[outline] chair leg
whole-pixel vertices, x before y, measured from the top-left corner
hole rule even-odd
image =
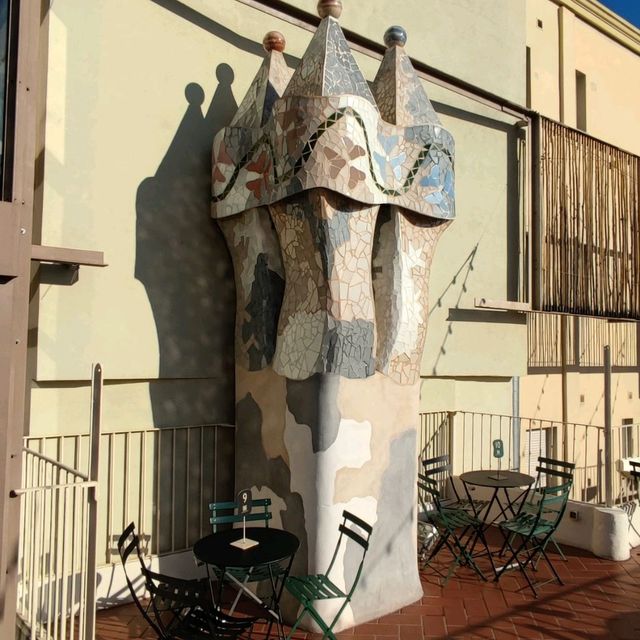
[[[442,547],[446,544],[448,545],[449,532],[439,532],[439,539],[435,546],[429,553],[422,566],[427,566],[430,562],[433,557],[439,552]]]
[[[482,572],[473,559],[473,554],[468,551],[468,547],[473,541],[472,548],[474,548],[478,532],[477,530],[474,536],[469,538],[466,544],[463,545],[460,538],[453,533],[454,543],[459,548],[459,553],[455,554],[456,562],[454,567],[462,563],[462,560],[480,576],[485,581],[487,580]],[[463,535],[467,531],[468,527],[463,531]]]
[[[322,639],[326,637],[330,638],[330,640],[336,640],[335,636],[331,630],[317,612],[313,608],[309,607],[308,611],[311,616],[316,622],[323,632]],[[332,627],[337,620],[345,605],[343,605],[339,612],[337,617],[333,620]]]
[[[286,639],[286,640],[290,640],[298,626],[303,617],[305,616],[308,611],[306,607],[306,606],[303,605],[303,609],[302,611],[296,620],[289,633]]]
[[[557,572],[550,561],[546,553],[544,546],[540,547],[540,551],[559,584],[564,585],[564,584]]]
[[[568,561],[562,550],[558,544],[553,537],[548,538],[550,541],[555,547],[561,557],[563,561],[567,562]]]
[[[478,538],[480,539],[484,546],[491,565],[494,576],[496,573],[496,569],[492,554],[489,548],[488,542],[486,538],[485,534],[481,527],[477,531],[476,543]]]
[[[346,598],[338,612],[334,618],[332,622],[327,629],[326,635],[335,640],[335,636],[333,633],[333,628],[337,622],[350,600],[350,598]]]

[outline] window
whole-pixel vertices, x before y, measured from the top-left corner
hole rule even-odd
[[[551,428],[540,428],[536,429],[530,429],[526,431],[524,445],[524,458],[527,471],[525,472],[535,476],[539,457],[549,457],[549,451],[548,447],[551,442]],[[543,486],[545,478],[543,476],[542,481]]]
[[[576,126],[579,130],[586,131],[587,129],[587,116],[586,93],[586,75],[576,70]]]
[[[628,426],[622,426],[621,430],[621,450],[620,448],[621,458],[625,458],[634,457],[636,454],[634,448],[634,434],[633,419],[623,419],[622,424]]]
[[[13,147],[14,135],[16,72],[18,17],[18,3],[14,0],[0,0],[0,121],[2,125],[0,129],[0,200],[10,201],[13,172]]]

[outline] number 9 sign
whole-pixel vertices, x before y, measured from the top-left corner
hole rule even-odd
[[[497,439],[493,441],[493,456],[497,458],[502,458],[504,454],[503,442],[501,439]]]
[[[237,495],[236,501],[238,505],[238,511],[240,515],[246,515],[250,513],[252,508],[252,497],[250,488],[245,490],[241,490]]]

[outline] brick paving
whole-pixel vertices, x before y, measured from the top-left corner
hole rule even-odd
[[[344,640],[413,640],[431,638],[515,640],[521,639],[568,640],[640,640],[640,551],[634,550],[630,560],[621,563],[603,560],[583,551],[569,547],[562,547],[569,561],[565,562],[555,555],[550,554],[565,585],[549,584],[540,588],[538,599],[534,598],[523,577],[516,572],[507,573],[499,582],[482,582],[477,575],[465,567],[460,567],[446,586],[442,587],[438,576],[429,568],[421,574],[424,594],[421,600],[387,616],[338,634]],[[149,639],[154,637],[133,605],[126,605],[99,612],[96,640],[114,640]],[[316,640],[320,635],[295,633],[296,640]],[[541,562],[537,573],[542,580],[549,574]],[[443,569],[450,558],[444,554],[438,565]],[[262,627],[258,627],[253,635],[256,640],[261,640]],[[488,569],[487,559],[480,566]]]

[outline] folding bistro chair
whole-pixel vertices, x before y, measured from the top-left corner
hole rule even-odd
[[[288,577],[285,585],[287,589],[302,605],[302,610],[291,629],[288,639],[290,639],[304,616],[308,613],[322,629],[322,638],[326,637],[335,640],[335,636],[332,630],[352,597],[360,578],[372,531],[372,527],[364,521],[345,510],[342,515],[343,520],[339,527],[339,537],[331,560],[325,573],[298,577]],[[341,546],[347,544],[347,538],[355,542],[362,550],[362,556],[354,579],[348,591],[343,591],[332,580],[330,576]],[[314,606],[314,602],[329,599],[342,599],[343,603],[330,624],[326,623]]]
[[[535,483],[532,490],[534,493],[539,492],[541,487],[565,482],[569,481],[573,482],[573,477],[576,464],[546,457],[539,457],[536,469],[537,474]],[[545,546],[550,543],[555,547],[563,561],[567,561],[567,559],[552,535],[547,540]],[[528,504],[525,499],[523,506]]]
[[[483,523],[465,509],[451,506],[446,506],[441,503],[440,496],[436,481],[426,475],[419,474],[418,485],[418,494],[421,500],[422,514],[422,521],[434,526],[438,534],[437,542],[428,550],[419,548],[419,557],[424,556],[422,568],[429,566],[440,575],[444,577],[444,584],[446,584],[459,565],[467,565],[486,581],[486,577],[476,563],[473,557],[473,551],[478,540],[483,543],[493,568],[493,562],[483,530]],[[432,561],[445,546],[453,556],[453,561],[450,565],[446,577],[436,568],[431,565]],[[468,533],[467,541],[463,540]]]
[[[453,478],[451,474],[451,467],[448,454],[444,454],[436,457],[425,459],[422,461],[424,476],[428,477],[437,482],[437,487],[441,497],[440,502],[441,506],[446,507],[453,507],[465,509],[477,517],[485,507],[489,504],[489,500],[477,500],[462,498],[458,492]],[[443,498],[450,486],[453,496],[447,498]]]
[[[265,527],[269,527],[269,522],[272,518],[270,498],[252,499],[252,513],[241,515],[238,503],[231,501],[210,503],[209,508],[211,512],[210,523],[215,534],[221,525],[230,525],[243,522],[256,523],[264,523]],[[242,587],[248,583],[275,579],[286,570],[286,565],[276,565],[255,567],[248,570],[240,568],[227,568],[225,573],[231,577],[231,581],[242,585],[235,596],[229,610],[232,615],[243,592]],[[223,572],[217,567],[211,567],[217,580],[222,580]]]
[[[563,583],[546,553],[546,546],[556,530],[565,511],[573,480],[569,479],[562,484],[540,487],[528,496],[519,513],[513,518],[499,524],[505,539],[505,546],[511,554],[506,564],[496,571],[496,581],[515,564],[519,567],[533,593],[537,597],[536,588],[553,581],[554,578],[534,585],[527,572],[528,569],[535,570],[538,556],[543,557],[559,584]],[[516,547],[512,542],[519,537],[521,542]]]
[[[123,565],[126,581],[134,603],[146,621],[160,640],[203,640],[211,638],[234,639],[244,632],[250,630],[255,618],[235,618],[223,614],[212,605],[208,580],[185,580],[151,571],[145,564],[140,548],[139,538],[135,531],[134,523],[130,523],[120,536],[116,545]],[[145,607],[140,600],[127,568],[127,561],[135,551],[144,585],[150,596],[149,602]]]

